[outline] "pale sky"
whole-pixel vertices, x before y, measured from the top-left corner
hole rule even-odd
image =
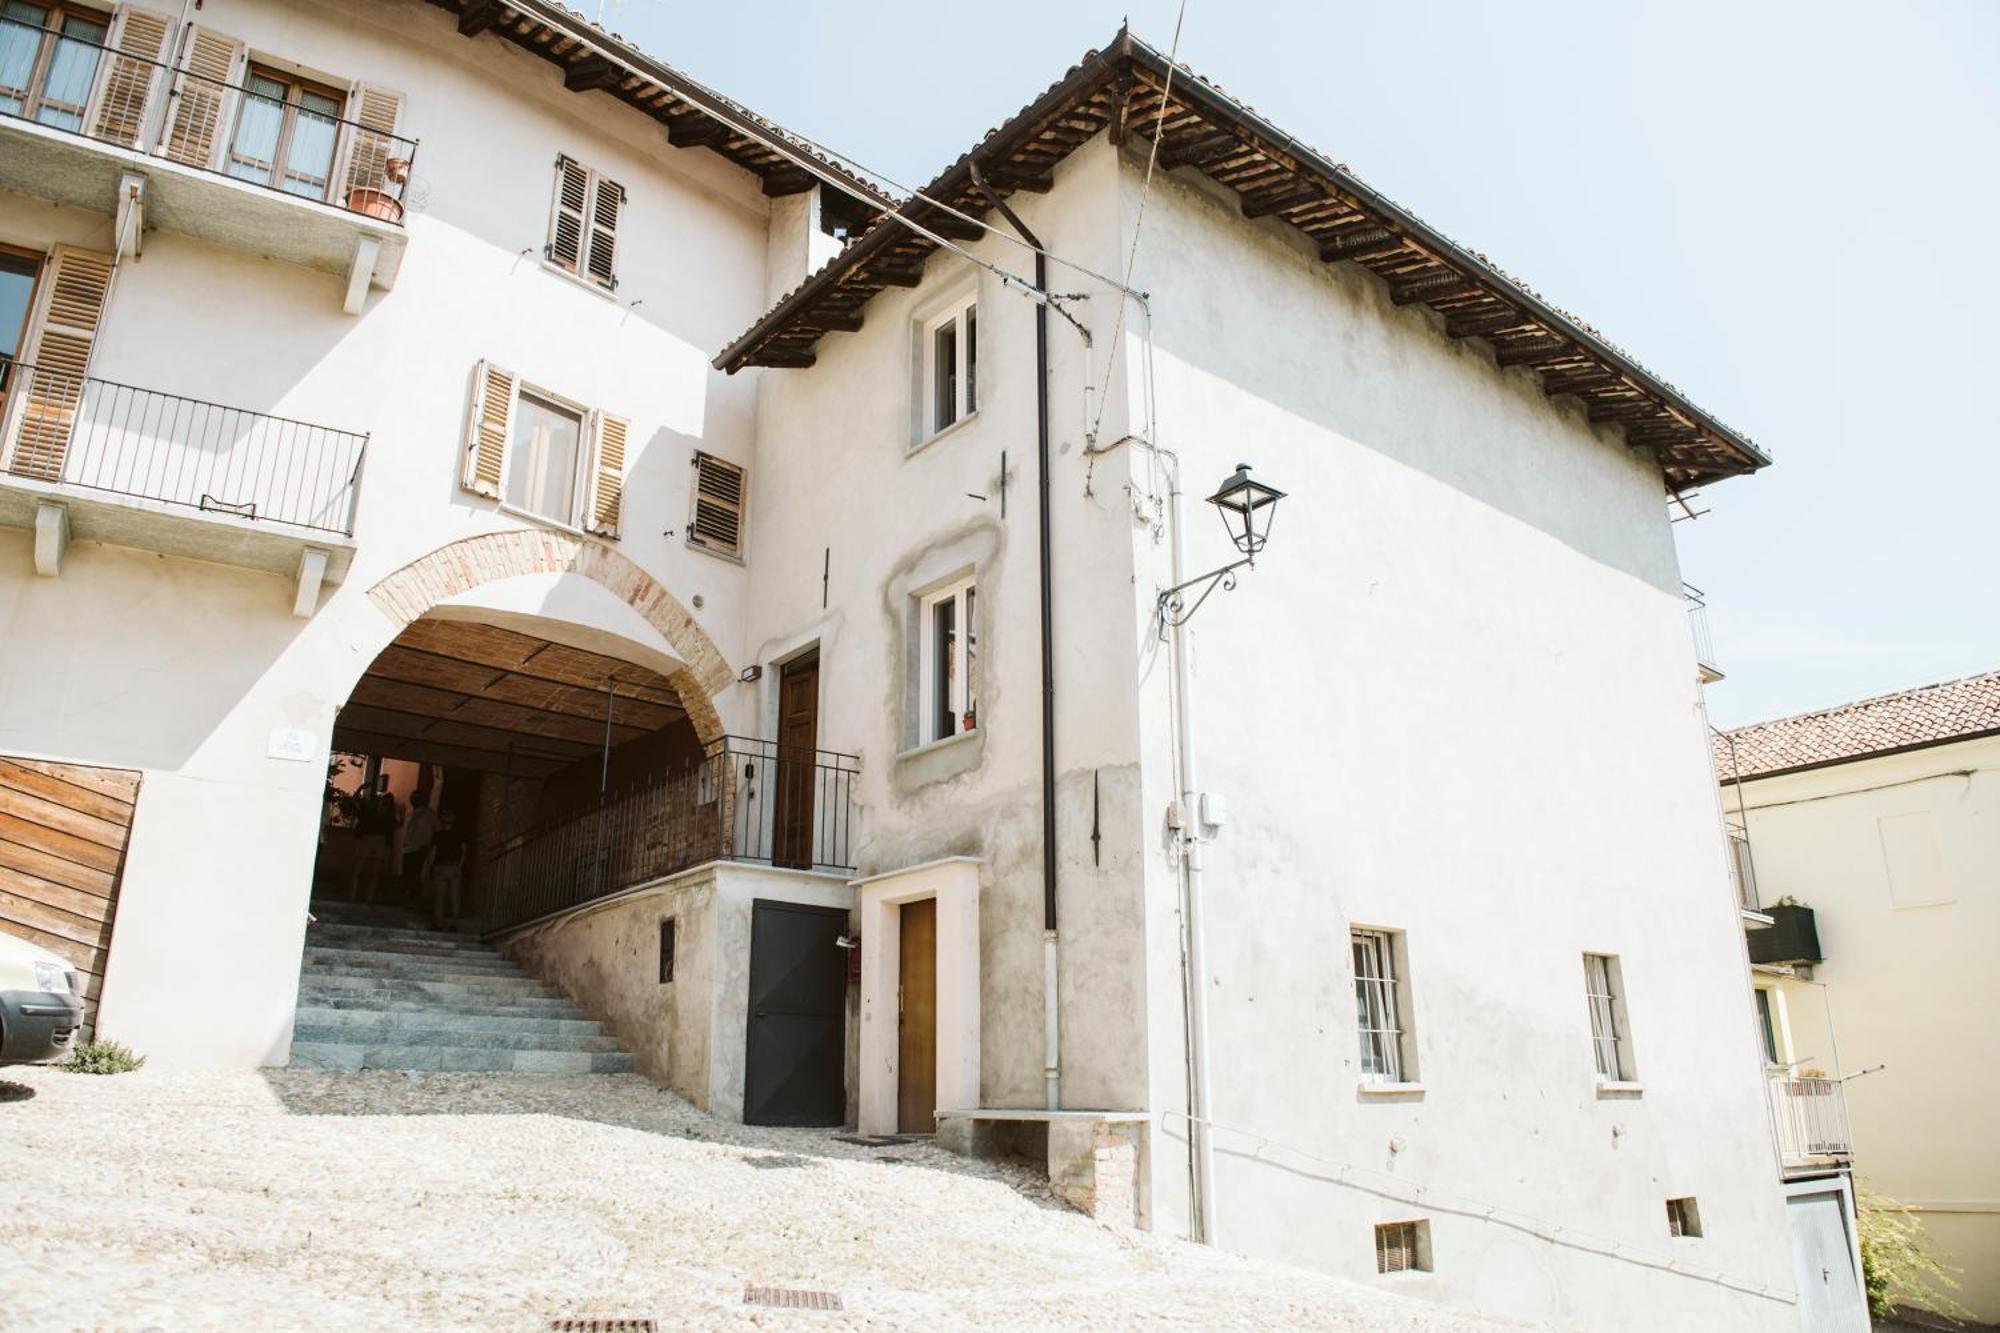
[[[1188,0],[1181,60],[1607,335],[1776,457],[1770,470],[1707,490],[1708,516],[1676,527],[1685,578],[1707,591],[1716,650],[1728,677],[1709,692],[1713,721],[1728,726],[1999,667],[2000,431],[1987,401],[2000,328],[2000,0],[1769,3],[1764,0],[1484,3],[1474,0]],[[906,186],[924,183],[1114,33],[1127,12],[1137,34],[1165,51],[1173,39],[1177,0],[1019,0],[1004,6],[885,0],[853,5],[774,0],[724,7],[665,0],[603,0],[604,23],[766,116],[830,145]]]

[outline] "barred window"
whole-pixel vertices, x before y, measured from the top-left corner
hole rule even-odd
[[[1403,985],[1397,974],[1397,932],[1372,929],[1356,929],[1351,932],[1360,1068],[1365,1082],[1398,1084],[1410,1079],[1411,1065],[1405,1005],[1398,989]]]
[[[1621,973],[1617,956],[1604,954],[1584,954],[1584,960],[1595,1069],[1600,1080],[1607,1082],[1629,1081],[1637,1077],[1631,1051]]]
[[[1432,1271],[1432,1264],[1428,1222],[1419,1220],[1379,1224],[1374,1229],[1378,1273],[1385,1274],[1413,1271]]]

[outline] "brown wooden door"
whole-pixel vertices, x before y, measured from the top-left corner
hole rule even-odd
[[[819,660],[816,653],[784,664],[780,687],[775,819],[774,863],[781,866],[810,870],[815,861],[814,828]]]
[[[0,930],[52,950],[84,974],[85,1030],[92,1031],[104,977],[126,845],[140,783],[139,773],[0,757]]]
[[[936,981],[936,901],[933,897],[904,904],[900,911],[900,967],[898,1069],[898,1126],[900,1133],[935,1133],[937,1104]]]

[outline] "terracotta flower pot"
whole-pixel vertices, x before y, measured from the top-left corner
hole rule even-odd
[[[392,222],[400,222],[404,214],[403,206],[394,196],[383,190],[357,186],[349,191],[346,207],[350,210],[370,217]]]

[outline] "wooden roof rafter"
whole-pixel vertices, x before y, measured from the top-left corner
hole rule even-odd
[[[1383,280],[1395,305],[1424,305],[1439,317],[1446,337],[1482,339],[1501,368],[1526,367],[1541,378],[1546,394],[1578,397],[1591,421],[1619,426],[1632,446],[1652,452],[1672,490],[1756,470],[1770,461],[1762,451],[1582,323],[1366,185],[1350,172],[1261,119],[1253,110],[1123,30],[1103,52],[1090,52],[1069,74],[954,164],[899,210],[913,224],[938,215],[932,199],[979,218],[991,204],[970,184],[971,161],[1005,195],[1023,178],[1045,179],[1062,159],[1103,130],[1141,154],[1156,146],[1160,169],[1197,171],[1236,194],[1245,218],[1289,226],[1314,243],[1323,262],[1357,264]],[[809,367],[821,336],[857,325],[862,305],[889,285],[913,285],[936,243],[886,215],[716,357],[715,365],[731,373],[748,365]]]
[[[880,187],[818,153],[782,129],[662,63],[555,0],[429,0],[456,16],[458,31],[468,37],[494,35],[555,64],[570,92],[605,92],[666,126],[668,141],[678,148],[705,148],[759,177],[764,194],[774,197],[801,192],[830,176],[834,188],[875,214],[897,202]]]

